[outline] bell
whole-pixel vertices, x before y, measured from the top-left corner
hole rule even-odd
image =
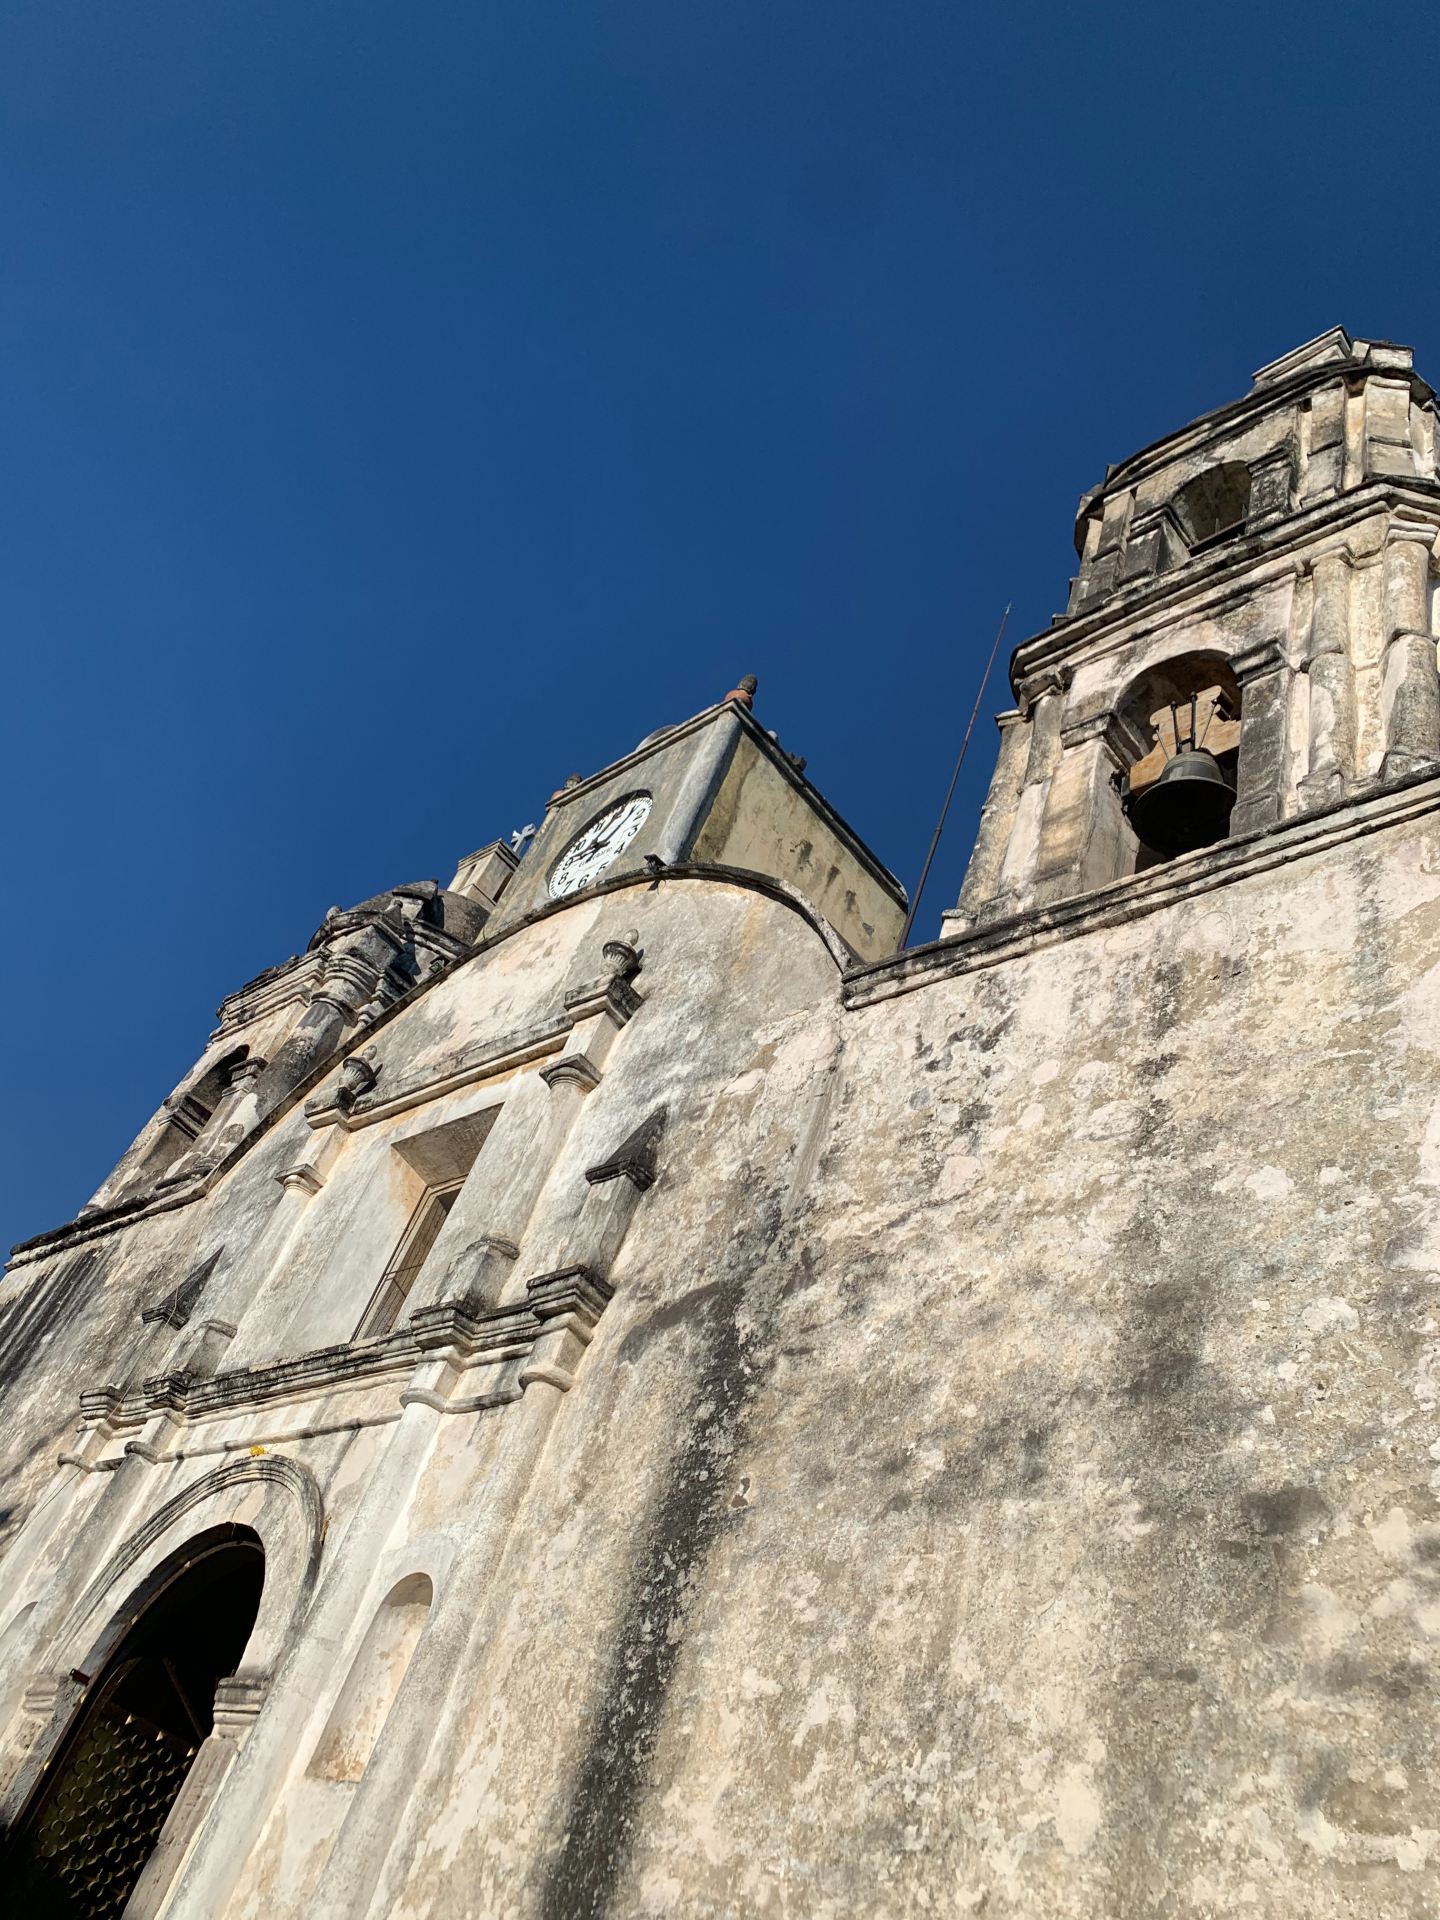
[[[1130,820],[1140,840],[1154,852],[1167,856],[1178,855],[1212,843],[1226,835],[1235,796],[1214,755],[1202,747],[1189,745],[1170,758],[1157,780],[1129,801]]]

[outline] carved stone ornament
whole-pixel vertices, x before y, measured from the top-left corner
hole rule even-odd
[[[629,982],[642,970],[644,950],[638,944],[638,930],[628,929],[625,933],[604,943],[602,953],[613,980]]]
[[[177,1330],[188,1322],[204,1288],[222,1253],[224,1247],[217,1247],[207,1258],[194,1268],[182,1282],[156,1302],[141,1312],[142,1323],[164,1323]]]
[[[381,1070],[374,1047],[367,1047],[362,1052],[350,1056],[341,1067],[339,1081],[334,1097],[334,1104],[348,1113],[358,1098],[375,1086]]]
[[[602,1162],[586,1171],[586,1181],[593,1185],[623,1177],[628,1178],[639,1191],[643,1192],[653,1185],[658,1173],[658,1150],[665,1128],[668,1110],[662,1105],[634,1130],[614,1153]]]

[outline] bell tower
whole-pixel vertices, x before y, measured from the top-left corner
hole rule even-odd
[[[1433,595],[1440,516],[1434,390],[1413,371],[1410,348],[1354,338],[1337,327],[1258,370],[1247,393],[1118,464],[1081,501],[1074,534],[1079,562],[1066,611],[1012,655],[1013,709],[999,716],[1000,752],[959,903],[945,919],[949,935],[1057,903],[1175,861],[1214,862],[1217,849],[1368,798],[1440,770],[1440,699]]]

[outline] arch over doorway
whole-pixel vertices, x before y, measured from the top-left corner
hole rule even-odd
[[[116,1642],[88,1686],[68,1728],[30,1795],[6,1850],[4,1881],[22,1899],[28,1920],[110,1920],[125,1910],[200,1748],[212,1732],[217,1686],[238,1669],[255,1624],[265,1582],[265,1554],[252,1528],[227,1521],[189,1540],[144,1583]]]

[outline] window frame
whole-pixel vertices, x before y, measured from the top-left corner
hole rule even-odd
[[[381,1338],[393,1330],[455,1204],[464,1179],[425,1186],[361,1316],[354,1337],[357,1341]]]

